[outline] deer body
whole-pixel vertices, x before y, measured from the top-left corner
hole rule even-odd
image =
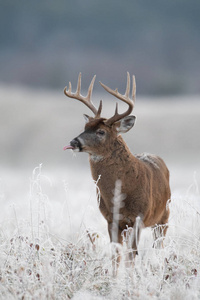
[[[113,220],[112,215],[112,209],[113,205],[112,201],[113,195],[113,191],[115,187],[115,183],[119,178],[122,183],[121,193],[126,195],[124,202],[124,206],[121,210],[120,213],[123,217],[121,221],[120,231],[122,232],[127,227],[133,227],[137,216],[142,215],[145,227],[153,226],[156,224],[165,224],[168,219],[168,211],[162,207],[164,202],[166,207],[166,200],[170,199],[170,190],[167,188],[169,177],[168,169],[164,164],[159,157],[153,157],[156,163],[158,159],[157,166],[153,165],[155,164],[130,155],[127,160],[122,162],[120,159],[116,159],[115,164],[112,164],[110,160],[106,159],[102,161],[96,162],[90,160],[91,172],[93,178],[96,182],[100,174],[101,176],[98,185],[101,195],[100,208],[101,212],[108,222],[108,223],[112,223]],[[159,181],[165,182],[165,185],[156,184],[159,177]],[[165,173],[164,177],[161,170],[164,170]],[[151,159],[151,156],[147,156]]]
[[[129,108],[125,114],[119,115],[116,108],[115,116],[107,120],[100,117],[102,104],[101,102],[98,111],[94,107],[90,100],[87,103],[95,114],[94,118],[86,116],[86,123],[84,132],[70,142],[70,146],[65,147],[65,149],[72,149],[81,152],[87,152],[89,155],[90,166],[93,179],[98,182],[98,187],[100,191],[100,210],[108,224],[108,230],[111,241],[122,243],[122,231],[130,227],[134,227],[137,216],[141,216],[145,227],[153,227],[158,224],[163,225],[167,223],[169,215],[169,211],[167,207],[167,202],[170,198],[169,176],[169,172],[163,160],[158,156],[147,154],[133,156],[120,134],[126,132],[132,128],[135,122],[135,116],[129,116],[130,112],[133,108],[133,104],[128,97],[130,86],[130,78],[128,73],[127,80],[127,88],[124,97],[116,91],[111,90],[102,84],[107,91],[128,104]],[[115,241],[113,239],[112,231],[113,229],[113,192],[115,188],[115,184],[117,180],[121,180],[121,193],[124,197],[123,204],[119,212],[121,217],[118,222],[118,233]],[[134,238],[131,246],[133,250],[137,250],[137,244]],[[76,99],[80,94],[80,75],[76,95]],[[71,85],[69,91],[64,92],[70,97],[75,96],[71,92]],[[135,95],[135,88],[133,79],[133,100]],[[165,235],[168,226],[164,226],[163,233]],[[91,91],[89,90],[87,95],[91,96]],[[82,95],[81,102],[85,101]]]

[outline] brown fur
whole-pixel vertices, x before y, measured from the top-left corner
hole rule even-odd
[[[124,205],[119,211],[123,218],[119,220],[118,229],[118,237],[117,242],[122,243],[122,231],[128,227],[134,227],[135,221],[137,216],[141,216],[145,227],[154,226],[157,224],[163,225],[168,222],[169,210],[167,207],[167,202],[170,198],[169,172],[164,162],[160,157],[148,154],[137,155],[135,156],[132,154],[124,141],[117,131],[119,124],[117,123],[110,127],[104,124],[104,119],[89,118],[89,120],[85,127],[85,131],[77,137],[84,143],[82,151],[89,153],[89,158],[92,176],[96,182],[100,174],[100,179],[97,183],[100,191],[100,210],[107,221],[110,238],[112,241],[113,205],[113,191],[117,180],[121,179],[121,193],[125,194]],[[97,138],[97,133],[99,129],[106,132],[105,136],[101,138]],[[133,250],[137,250],[136,240],[133,240],[132,246]],[[167,226],[165,226],[163,231],[164,235],[166,234]]]
[[[130,90],[130,75],[127,71],[127,81],[126,90],[124,95],[120,94],[117,89],[113,90],[101,83],[100,84],[106,91],[127,104],[129,108],[123,113],[119,115],[117,104],[114,116],[108,119],[101,118],[102,102],[101,100],[98,111],[92,102],[91,98],[95,77],[91,81],[86,98],[80,94],[81,86],[81,73],[79,74],[77,88],[76,92],[72,94],[71,83],[69,83],[69,90],[65,87],[64,92],[66,96],[77,99],[85,104],[95,115],[94,119],[85,115],[87,122],[85,127],[85,131],[72,141],[65,149],[73,149],[88,153],[89,157],[92,176],[95,181],[101,176],[97,183],[100,191],[100,210],[108,223],[108,230],[111,241],[122,243],[122,232],[128,228],[133,228],[134,235],[131,241],[132,254],[130,258],[136,255],[137,249],[137,241],[140,229],[136,228],[136,218],[140,216],[145,227],[160,225],[159,230],[154,232],[154,239],[158,238],[160,234],[166,234],[169,211],[166,202],[170,199],[169,172],[163,160],[158,156],[147,154],[138,155],[134,156],[129,149],[119,133],[124,133],[131,129],[135,122],[135,117],[130,115],[134,107],[136,90],[135,76],[132,76],[132,91],[131,98],[129,98]],[[117,221],[113,213],[113,192],[119,179],[121,183],[121,193],[124,199],[119,212],[121,217]],[[118,235],[114,235],[112,229],[118,227]]]

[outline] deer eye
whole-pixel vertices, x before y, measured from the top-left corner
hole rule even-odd
[[[101,129],[100,129],[96,131],[96,134],[100,136],[101,136],[105,135],[105,131]]]

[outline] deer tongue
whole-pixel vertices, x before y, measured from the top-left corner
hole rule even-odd
[[[74,147],[70,145],[66,146],[62,149],[65,150],[70,149],[74,149]]]

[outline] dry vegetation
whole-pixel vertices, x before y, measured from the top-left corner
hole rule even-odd
[[[97,219],[99,214],[91,210],[91,202],[96,205],[95,193],[85,207],[85,211],[79,211],[78,202],[86,196],[84,190],[82,196],[77,194],[77,198],[68,199],[68,212],[65,216],[66,228],[63,232],[64,238],[59,235],[53,227],[60,222],[52,224],[52,219],[56,213],[56,199],[52,200],[50,184],[49,190],[45,187],[48,180],[42,173],[41,166],[35,169],[31,178],[29,196],[21,200],[27,216],[21,217],[21,209],[15,204],[10,205],[7,209],[10,213],[9,218],[4,217],[4,221],[0,225],[0,243],[1,247],[0,258],[0,299],[7,299],[135,299],[199,299],[200,295],[199,275],[200,269],[200,241],[199,237],[200,227],[200,196],[195,176],[192,184],[184,194],[178,193],[172,195],[170,222],[164,249],[156,249],[151,247],[153,241],[150,228],[143,230],[139,250],[139,254],[136,259],[134,268],[127,268],[123,260],[116,278],[112,276],[112,249],[116,246],[110,244],[107,236],[95,228],[89,229],[87,225],[87,219],[94,213]],[[73,226],[73,218],[69,220],[75,212],[78,216],[79,224],[73,235],[66,234],[68,227]],[[5,200],[3,191],[1,188],[1,202]],[[77,212],[73,211],[72,202],[77,202],[75,208]],[[126,248],[120,250],[125,258]],[[67,190],[66,183],[63,187],[63,193]],[[54,202],[50,208],[49,201]]]
[[[0,299],[7,299],[124,299],[200,299],[200,215],[199,170],[199,139],[197,139],[200,121],[198,99],[166,99],[162,101],[154,101],[137,99],[135,112],[138,119],[134,130],[125,136],[127,143],[134,152],[148,151],[162,156],[166,161],[171,173],[172,200],[170,206],[171,212],[164,250],[152,248],[153,241],[151,229],[143,230],[134,269],[126,268],[123,260],[116,278],[112,277],[112,249],[116,245],[110,245],[105,221],[98,210],[95,192],[95,186],[91,179],[86,155],[78,155],[74,158],[71,154],[62,151],[63,146],[82,130],[84,121],[80,117],[82,113],[87,113],[81,105],[67,101],[62,93],[34,91],[12,87],[1,86],[0,136],[1,140],[0,199]],[[104,112],[106,116],[113,113],[114,104],[108,100]],[[44,166],[35,169],[30,179],[30,171],[42,161]],[[125,247],[122,251],[124,260],[126,251]],[[99,101],[100,97],[93,101]]]

